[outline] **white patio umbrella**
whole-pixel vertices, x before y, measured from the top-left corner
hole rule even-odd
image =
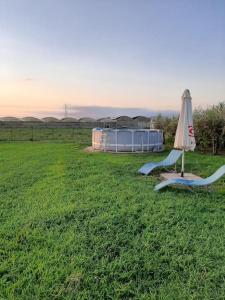
[[[184,155],[185,151],[194,151],[196,145],[195,141],[193,124],[192,109],[192,99],[190,95],[190,91],[187,89],[183,92],[182,99],[182,105],[177,128],[176,133],[174,145],[174,148],[183,149],[182,162],[181,177],[183,177],[184,173]]]

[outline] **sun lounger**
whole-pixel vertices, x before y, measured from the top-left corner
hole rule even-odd
[[[221,178],[224,174],[225,176],[225,165],[224,165],[218,169],[214,174],[204,179],[189,180],[181,178],[177,178],[164,181],[159,184],[155,186],[154,190],[157,191],[167,186],[174,185],[181,185],[189,187],[195,187],[208,186],[210,185]]]
[[[161,167],[168,167],[174,165],[176,165],[175,164],[182,154],[182,151],[180,150],[172,150],[167,157],[167,158],[160,162],[153,162],[147,163],[140,168],[138,172],[142,174],[147,175],[151,173],[153,169]]]

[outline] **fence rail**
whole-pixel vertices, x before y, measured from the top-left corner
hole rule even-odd
[[[93,122],[35,122],[31,122],[25,121],[27,122],[19,121],[0,121],[0,128],[28,128],[32,127],[37,128],[87,128],[104,127],[116,128],[117,124],[116,122],[97,122],[99,121]]]

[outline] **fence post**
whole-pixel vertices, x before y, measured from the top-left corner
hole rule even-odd
[[[11,126],[10,131],[10,136],[12,142],[13,139],[13,131]]]
[[[32,137],[32,141],[34,141],[34,129],[32,125],[31,129]]]

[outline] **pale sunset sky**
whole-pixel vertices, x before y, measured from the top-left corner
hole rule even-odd
[[[210,105],[225,100],[225,0],[72,0],[0,0],[0,117],[11,115],[20,117],[31,115],[35,116],[56,115],[63,113],[64,104],[89,107],[97,106],[122,108],[124,113],[124,108],[136,108],[157,111],[180,110],[180,98],[184,89],[189,88],[192,95],[194,107]]]

